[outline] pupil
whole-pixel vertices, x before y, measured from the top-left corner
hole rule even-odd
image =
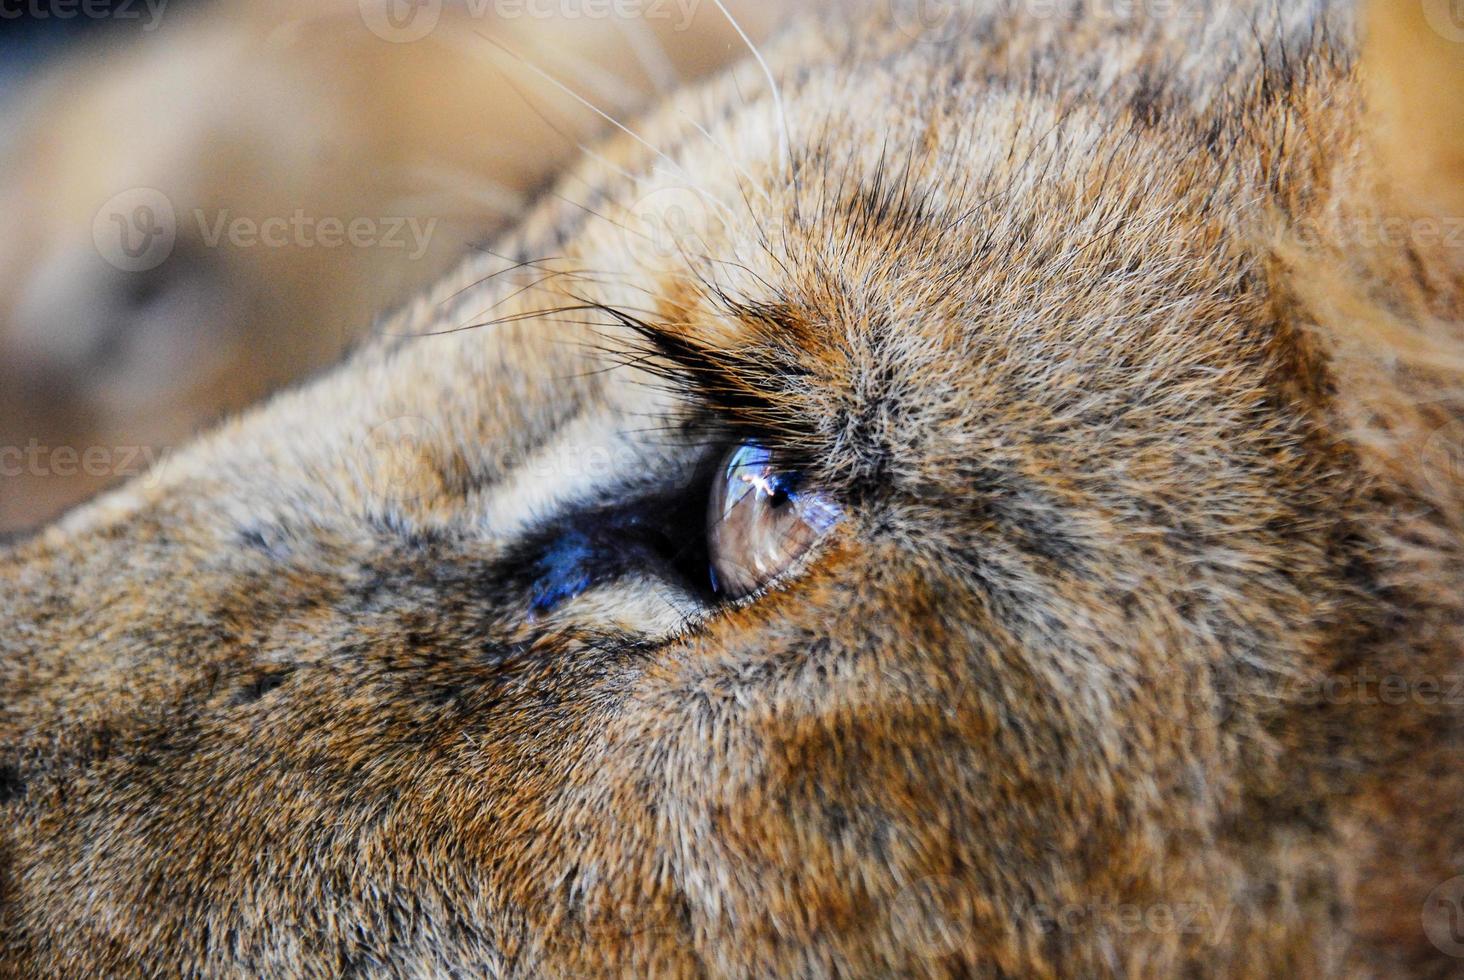
[[[798,481],[796,475],[788,473],[781,473],[769,478],[769,505],[775,508],[779,508],[790,502],[794,497]]]

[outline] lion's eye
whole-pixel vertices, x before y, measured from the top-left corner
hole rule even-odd
[[[802,491],[797,474],[777,469],[768,450],[753,444],[744,444],[731,452],[718,473],[711,494],[709,549],[715,589],[722,595],[734,599],[750,595],[785,571],[837,524],[842,515],[838,507],[815,492]]]

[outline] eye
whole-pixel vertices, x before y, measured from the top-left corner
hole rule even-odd
[[[718,593],[733,599],[750,595],[784,572],[835,526],[843,516],[839,508],[818,493],[802,489],[798,474],[777,469],[769,451],[749,442],[730,452],[720,469],[712,487],[708,537],[713,583]]]

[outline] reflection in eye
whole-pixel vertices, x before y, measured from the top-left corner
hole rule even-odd
[[[730,453],[713,484],[710,509],[709,546],[714,586],[720,594],[733,599],[750,595],[784,572],[835,526],[843,516],[839,508],[818,493],[802,489],[798,474],[777,470],[767,449],[747,442]]]

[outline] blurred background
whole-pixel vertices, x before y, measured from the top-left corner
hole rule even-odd
[[[695,0],[0,0],[0,346],[0,535],[31,530],[104,489],[166,462],[169,452],[209,425],[337,362],[367,335],[378,315],[401,303],[513,221],[554,172],[608,125],[597,110],[625,119],[655,97],[741,59],[748,49],[716,2]],[[725,5],[753,39],[767,37],[780,3],[733,0]]]

